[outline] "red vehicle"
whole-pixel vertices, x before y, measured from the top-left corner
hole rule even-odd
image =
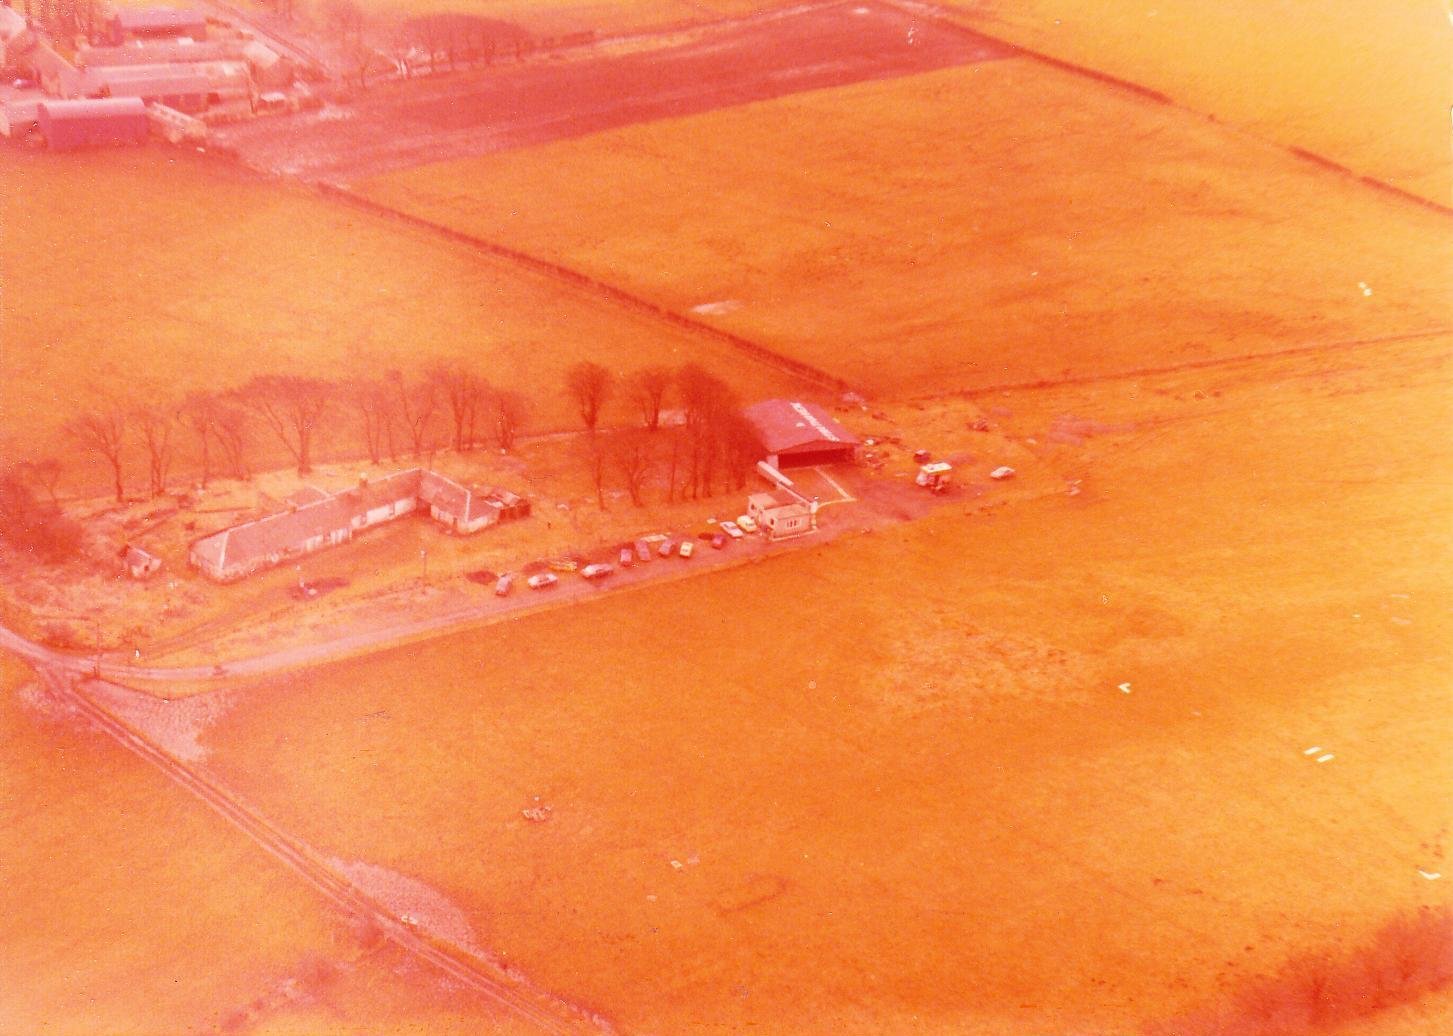
[[[713,549],[720,550],[724,548],[727,544],[727,539],[725,535],[721,533],[716,533],[711,538],[710,542]]]
[[[630,547],[624,546],[620,548],[618,560],[621,568],[628,568],[634,565],[636,558],[633,549]]]

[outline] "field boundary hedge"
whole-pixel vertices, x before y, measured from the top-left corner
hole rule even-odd
[[[618,287],[571,268],[387,205],[335,184],[319,183],[316,188],[326,196],[363,210],[441,235],[455,242],[567,283],[605,298],[625,309],[644,314],[695,334],[717,340],[765,364],[835,392],[847,391],[852,387],[849,383],[827,372],[782,354],[732,332],[692,319]]]

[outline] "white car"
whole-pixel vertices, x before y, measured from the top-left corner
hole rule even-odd
[[[719,526],[723,532],[733,539],[738,539],[743,538],[745,534],[736,522],[729,521],[722,521]]]
[[[735,523],[742,532],[750,534],[758,531],[758,526],[754,519],[747,515],[742,515],[737,518]]]
[[[997,480],[1003,480],[1013,477],[1016,473],[1014,468],[1007,466],[1001,466],[990,472],[990,477]]]
[[[689,559],[694,554],[694,543],[690,540],[683,540],[680,545],[678,552],[680,557],[684,559]]]
[[[558,583],[558,578],[553,572],[542,572],[531,576],[527,580],[527,584],[531,589],[539,590],[553,586]]]
[[[604,563],[595,563],[584,566],[580,572],[581,576],[587,579],[598,579],[603,578],[612,574],[615,569],[610,564]]]

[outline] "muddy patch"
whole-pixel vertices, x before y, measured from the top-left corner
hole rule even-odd
[[[190,763],[204,762],[208,753],[200,740],[206,731],[229,711],[233,698],[232,692],[223,691],[170,701],[111,683],[91,683],[86,688],[86,693],[99,705],[180,761]]]

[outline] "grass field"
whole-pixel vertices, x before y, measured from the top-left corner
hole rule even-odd
[[[0,765],[0,814],[6,834],[0,840],[0,906],[6,921],[0,929],[0,1030],[16,1033],[179,1033],[209,1031],[231,1010],[269,993],[308,962],[330,956],[343,932],[316,895],[219,818],[99,733],[41,703],[30,672],[0,654],[0,731],[7,749]]]
[[[1445,885],[1416,872],[1439,869],[1448,847],[1450,582],[1446,568],[1453,502],[1447,482],[1450,375],[1446,339],[1000,398],[1026,431],[1067,412],[1136,430],[1045,450],[1045,460],[1086,473],[1086,492],[977,518],[943,516],[703,580],[652,588],[263,685],[239,697],[202,737],[210,768],[324,851],[425,882],[464,913],[475,939],[547,986],[633,1029],[1001,1033],[1037,1030],[1115,1032],[1225,996],[1296,955],[1355,947],[1395,911],[1448,901]],[[1448,1020],[1446,997],[1355,1031],[1414,1031]],[[555,811],[546,825],[520,819],[537,795]],[[1313,745],[1336,757],[1321,765],[1304,753]]]
[[[66,418],[108,396],[128,405],[176,400],[190,388],[227,389],[260,372],[290,372],[342,378],[400,368],[415,374],[437,359],[467,359],[492,383],[524,392],[532,404],[532,427],[550,429],[577,424],[561,389],[564,369],[585,356],[624,372],[653,363],[699,362],[726,378],[748,399],[790,390],[791,382],[730,349],[429,235],[182,152],[147,149],[58,156],[9,151],[0,155],[9,206],[45,217],[8,220],[0,247],[5,276],[4,379],[0,381],[0,440],[21,457],[69,449],[58,433]],[[287,464],[281,450],[260,431],[255,468]],[[342,418],[350,454],[357,455],[351,419]],[[131,480],[144,477],[138,452]]]
[[[804,94],[678,120],[659,121],[548,146],[411,170],[364,183],[365,193],[392,206],[561,262],[685,312],[704,305],[704,318],[881,394],[901,394],[1143,368],[1440,326],[1447,322],[1446,281],[1450,247],[1445,220],[1211,123],[1028,60],[1019,59]]]
[[[1154,88],[1193,108],[1249,128],[1271,140],[1307,149],[1444,205],[1453,201],[1448,152],[1447,114],[1453,95],[1447,72],[1453,53],[1445,5],[1432,3],[1389,4],[1373,0],[1295,0],[1279,3],[1245,0],[1199,3],[1189,0],[997,0],[948,0],[967,24],[1006,40]]]

